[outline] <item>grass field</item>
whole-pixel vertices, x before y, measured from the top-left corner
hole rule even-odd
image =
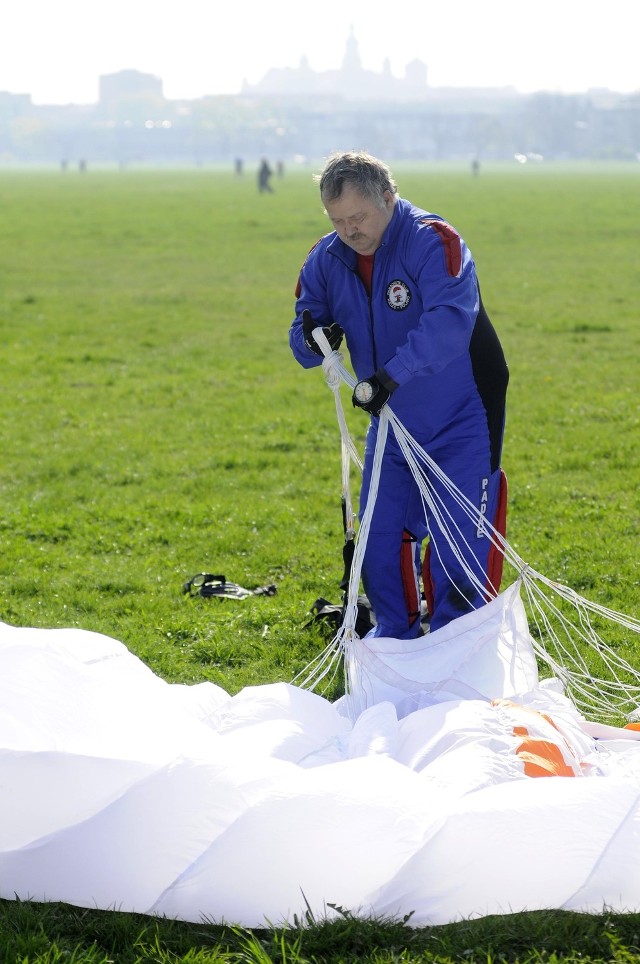
[[[338,601],[341,574],[340,453],[333,401],[319,371],[305,372],[292,360],[287,341],[297,272],[306,252],[327,227],[308,169],[287,173],[272,195],[258,195],[253,177],[203,170],[0,173],[0,453],[0,620],[17,625],[82,627],[115,636],[170,682],[212,680],[233,694],[246,685],[292,678],[327,642],[320,627],[306,625],[311,602],[320,595]],[[638,308],[640,301],[637,232],[639,167],[487,167],[477,179],[462,169],[394,167],[401,195],[450,219],[474,252],[486,305],[503,342],[511,371],[504,462],[510,485],[509,539],[528,564],[598,602],[636,617],[640,610],[637,551],[639,525]],[[348,920],[306,931],[243,933],[61,907],[0,903],[0,961],[52,961],[377,960],[624,960],[640,944],[639,917],[532,915],[424,930]],[[244,601],[192,598],[182,595],[182,583],[200,569],[222,574],[248,588],[274,583],[278,594]],[[347,411],[356,439],[362,441],[365,424],[360,412]]]

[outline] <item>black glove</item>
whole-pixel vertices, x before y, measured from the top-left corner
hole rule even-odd
[[[308,309],[304,309],[302,316],[302,322],[304,341],[307,348],[319,355],[323,354],[322,350],[315,340],[312,333],[317,326],[314,322],[311,313]],[[328,326],[322,328],[323,332],[327,339],[332,350],[336,351],[339,347],[344,336],[344,330],[335,322]]]
[[[361,408],[375,416],[379,416],[382,408],[399,385],[387,373],[384,368],[379,368],[375,374],[357,382],[352,397],[353,406]]]

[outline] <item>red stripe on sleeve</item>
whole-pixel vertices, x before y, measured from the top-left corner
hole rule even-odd
[[[460,273],[462,265],[462,259],[461,240],[459,235],[452,226],[444,222],[432,219],[427,219],[423,223],[433,228],[439,236],[443,244],[448,275],[456,278]]]

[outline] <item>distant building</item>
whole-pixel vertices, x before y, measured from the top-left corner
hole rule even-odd
[[[209,95],[193,100],[166,100],[161,78],[132,69],[99,77],[99,102],[91,105],[34,105],[29,94],[0,93],[0,164],[52,162],[66,170],[84,160],[92,171],[97,163],[115,163],[122,169],[134,164],[231,164],[234,158],[242,158],[247,168],[265,155],[294,163],[324,157],[337,147],[365,146],[375,154],[396,160],[445,161],[539,160],[572,158],[640,161],[640,92],[626,96],[602,89],[573,96],[547,92],[524,96],[511,86],[490,88],[429,87],[426,65],[417,59],[406,65],[404,78],[393,76],[388,58],[378,71],[364,70],[353,28],[347,39],[340,69],[315,72],[303,56],[297,68],[272,69],[253,87],[245,83],[239,95]]]
[[[101,106],[107,107],[124,99],[146,97],[163,100],[163,80],[152,75],[130,69],[120,71],[112,74],[99,76],[99,102]]]
[[[397,78],[392,74],[389,59],[385,59],[380,72],[363,69],[358,44],[352,27],[347,39],[345,53],[341,67],[336,70],[317,72],[312,69],[306,56],[302,56],[298,68],[272,68],[256,85],[243,84],[242,94],[246,96],[304,98],[333,96],[348,101],[367,101],[408,102],[424,99],[427,92],[427,65],[416,59],[406,66],[404,78]]]
[[[27,94],[13,94],[8,92],[0,91],[0,117],[7,118],[23,116],[28,114],[32,107],[31,95]]]

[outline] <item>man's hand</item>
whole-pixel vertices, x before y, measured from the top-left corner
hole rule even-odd
[[[352,397],[353,406],[362,408],[370,414],[378,417],[382,409],[399,384],[387,374],[384,368],[379,368],[375,374],[357,382]]]
[[[306,347],[315,353],[319,355],[323,354],[322,350],[313,337],[313,330],[319,326],[314,323],[311,313],[308,309],[304,309],[302,316],[303,337]],[[344,336],[344,330],[335,322],[328,326],[322,328],[323,332],[328,341],[331,348],[334,352],[338,349]]]

